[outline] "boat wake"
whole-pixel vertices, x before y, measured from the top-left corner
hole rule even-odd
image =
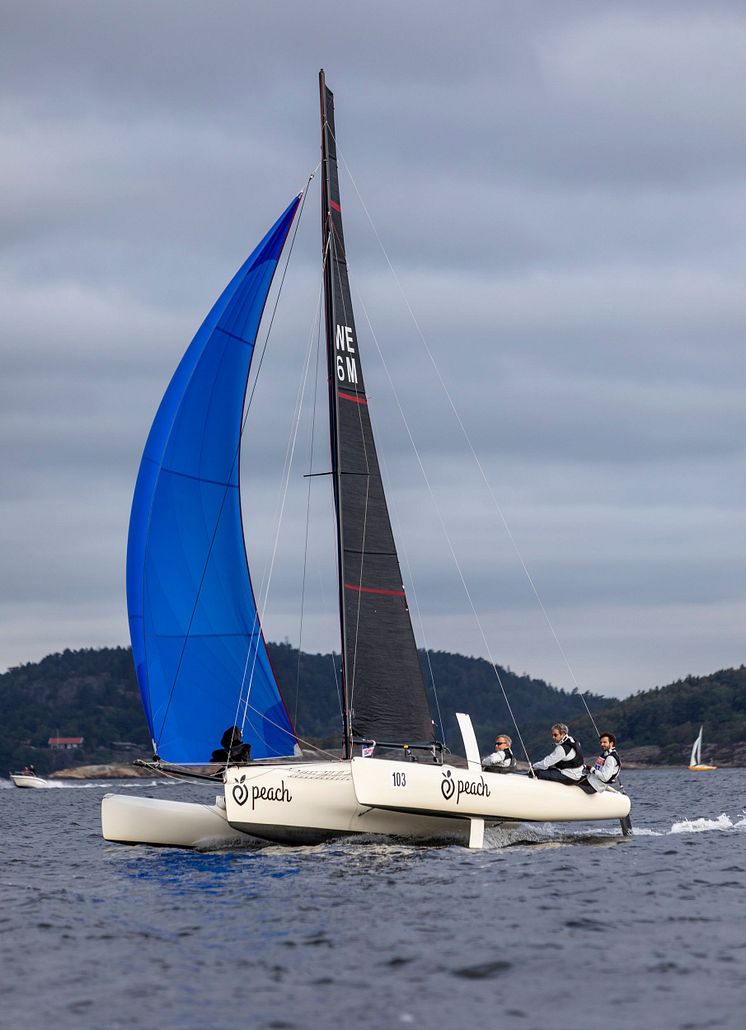
[[[734,822],[730,818],[727,814],[723,813],[715,820],[703,818],[692,820],[685,820],[673,824],[669,833],[678,833],[701,832],[712,830],[727,830],[746,831],[746,815]]]
[[[141,778],[134,778],[130,780],[116,780],[108,779],[74,782],[66,781],[62,782],[58,781],[50,782],[48,786],[65,789],[102,789],[111,790],[114,785],[118,790],[135,789],[146,789],[184,785],[175,780],[161,779],[148,780]]]
[[[647,828],[635,828],[635,836],[662,836],[685,833],[698,833],[710,831],[731,831],[742,832],[746,831],[746,813],[734,822],[726,813],[722,813],[717,819],[709,819],[703,817],[691,820],[685,819],[674,823],[668,831],[658,831]]]
[[[499,849],[507,847],[525,845],[543,847],[557,847],[580,844],[600,846],[619,843],[625,840],[615,827],[574,830],[545,823],[534,826],[522,825],[494,827],[485,831],[485,848]],[[634,826],[633,837],[662,836],[713,831],[746,832],[746,810],[740,817],[733,819],[725,813],[714,819],[702,817],[674,822],[669,830],[657,830],[647,827]]]

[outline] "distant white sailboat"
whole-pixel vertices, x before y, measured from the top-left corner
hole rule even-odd
[[[718,768],[715,766],[701,763],[701,751],[703,735],[703,726],[701,726],[699,733],[694,742],[690,758],[689,769],[692,771],[712,771]]]

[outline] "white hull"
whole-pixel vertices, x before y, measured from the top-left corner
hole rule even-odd
[[[227,823],[222,796],[212,805],[108,794],[103,797],[101,813],[103,838],[113,842],[131,844],[146,844],[191,848],[236,843],[243,835]]]
[[[412,837],[459,837],[479,846],[481,834],[473,835],[471,822],[493,824],[508,821],[585,821],[625,819],[630,813],[630,798],[611,789],[591,796],[576,787],[532,779],[517,774],[499,775],[435,765],[356,758],[350,762],[229,768],[225,786],[226,812],[230,824],[255,836],[286,842],[311,843],[337,834],[368,833]]]
[[[19,773],[10,773],[10,778],[16,787],[25,788],[49,788],[49,783],[44,779],[37,776]]]
[[[228,770],[225,785],[226,814],[230,825],[254,836],[282,843],[313,844],[339,836],[354,834],[377,834],[424,839],[443,838],[465,842],[469,836],[469,823],[458,817],[384,810],[359,803],[355,794],[351,762],[321,762],[299,764],[232,767]],[[408,768],[401,763],[396,763],[399,768]]]
[[[437,818],[366,809],[358,804],[355,798],[349,762],[309,764],[274,767],[260,766],[231,770],[227,790],[235,817],[228,822],[226,802],[220,797],[211,805],[109,794],[102,799],[102,837],[112,842],[189,848],[235,843],[249,836],[286,844],[316,844],[340,836],[362,833],[407,837],[447,839],[466,844],[469,836],[469,824],[461,819]],[[273,819],[271,815],[251,807],[250,793],[248,810],[235,802],[233,791],[242,775],[249,793],[254,787],[259,791],[267,785],[267,774],[276,771],[273,781],[281,793],[286,782],[293,801],[291,815]]]
[[[351,764],[356,795],[359,803],[378,807],[500,821],[547,822],[588,821],[622,819],[630,814],[630,798],[612,789],[590,795],[575,786],[540,780],[516,773],[500,774],[443,766],[354,758]]]

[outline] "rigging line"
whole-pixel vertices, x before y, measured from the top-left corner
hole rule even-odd
[[[338,617],[340,621],[340,665],[338,670],[336,663],[336,655],[332,648],[332,667],[345,740],[352,735],[345,709],[346,698],[344,660],[345,652],[344,630],[346,619],[342,597],[338,596],[337,601]],[[332,505],[335,517],[330,523],[330,527],[334,542],[333,551],[337,568],[337,583],[341,584],[342,570],[342,558],[338,535],[339,520],[336,500],[341,490],[341,478],[339,470],[339,452],[338,443],[332,440],[330,435],[330,448],[333,448],[332,465],[336,472],[331,473],[337,477],[332,486]],[[329,266],[331,246],[331,233],[327,231],[322,256],[322,272],[325,276]],[[323,577],[319,568],[319,578],[323,596],[324,590]],[[328,370],[327,389],[330,389],[332,370]],[[341,589],[338,585],[338,592],[341,596]]]
[[[272,555],[265,564],[259,591],[260,598],[263,592],[261,617],[257,608],[254,618],[254,625],[262,626],[267,606],[286,500],[297,432],[297,423],[295,433],[291,435],[281,481],[282,494],[279,511],[275,523],[276,528]],[[254,648],[251,669],[249,676],[245,703],[243,697],[249,656],[253,652],[248,648],[237,704],[237,716],[242,704],[244,709],[241,724],[242,732],[246,722],[248,703],[253,683],[258,657],[258,648]],[[308,364],[306,364],[294,414],[294,418],[300,419],[302,403]]]
[[[269,331],[271,330],[277,308],[278,297],[272,313],[272,318],[265,342],[256,376],[251,388],[251,392],[241,426],[241,437],[243,435],[248,417],[248,410],[259,381],[259,374],[261,371],[270,337]],[[236,724],[238,721],[238,716],[243,698],[243,689],[246,682],[246,672],[248,665],[248,658],[252,651],[250,643],[249,643],[243,665],[243,673],[241,677],[241,682],[236,700]],[[259,647],[253,648],[253,656],[246,694],[246,701],[251,690],[257,666],[257,661],[259,657]],[[255,610],[251,627],[251,637],[255,636],[258,626],[260,635],[262,632],[262,623],[259,614],[259,609],[255,604]],[[280,487],[285,476],[285,472],[290,479],[289,455],[285,451],[285,459],[280,480]],[[259,592],[261,597],[267,577],[267,561],[265,565],[260,583]],[[241,730],[242,734],[246,721],[246,711],[244,706],[243,716],[241,720]],[[313,333],[312,326],[309,337],[309,348]],[[299,397],[301,396],[303,387],[299,386]],[[279,524],[277,521],[277,536],[279,533]],[[297,234],[297,229],[293,239],[293,244]],[[308,178],[309,184],[313,175]],[[279,514],[277,519],[281,519],[281,514]],[[301,205],[301,214],[304,208]],[[285,485],[285,494],[287,487],[286,482]],[[305,202],[305,194],[302,202]],[[284,282],[284,274],[281,281]],[[275,549],[276,547],[276,537],[275,539]],[[269,591],[269,585],[266,590]],[[264,609],[262,615],[264,618]],[[299,404],[303,402],[299,400]]]
[[[290,254],[294,245],[304,208],[309,186],[319,166],[312,172],[309,176],[302,194],[302,200],[291,243],[291,247],[281,280],[279,289],[272,312],[249,395],[245,407],[239,439],[239,452],[242,438],[244,433],[253,399],[255,394],[279,303],[280,296],[287,272]],[[242,677],[237,699],[235,722],[238,723],[238,715],[241,705],[249,657],[252,652],[251,642],[247,649]],[[252,686],[258,655],[258,646],[255,645],[247,698]],[[261,634],[261,624],[258,617],[258,611],[255,606],[251,635],[252,638],[259,622],[259,629]],[[266,577],[267,569],[265,564],[260,585],[260,595]],[[245,726],[246,714],[245,709],[241,724],[242,735]]]
[[[328,236],[332,266],[332,276],[336,270],[338,288],[342,304],[342,314],[346,325],[349,320],[347,312],[340,268],[339,249],[347,266],[346,256],[342,242],[338,236],[332,219],[328,217],[329,232]],[[352,664],[350,680],[348,687],[348,720],[351,720],[355,690],[362,591],[358,589],[355,619],[355,630],[352,651]],[[364,510],[363,528],[358,586],[362,586],[369,489],[369,483],[366,483],[366,494]],[[369,468],[362,424],[362,411],[358,409],[358,416],[360,432],[367,473]],[[341,587],[341,604],[346,608],[346,599],[344,593],[344,585]],[[341,497],[342,483],[341,476],[338,489]],[[346,577],[346,570],[342,568],[339,575]],[[345,649],[345,658],[349,657]],[[343,561],[343,553],[339,557]],[[337,425],[340,420],[337,415]],[[350,738],[352,733],[350,724]],[[345,617],[345,627],[347,622]]]
[[[310,750],[325,756],[333,761],[338,762],[344,761],[339,756],[332,753],[295,734],[293,738]],[[246,705],[254,713],[260,715],[265,721],[276,728],[286,732],[285,728],[276,723],[260,710],[251,705]]]
[[[392,498],[391,507],[394,512],[399,532],[398,533],[399,544],[397,550],[403,554],[404,560],[417,614],[417,619],[423,644],[436,706],[441,739],[444,746],[447,744],[434,671],[432,667],[431,652],[428,642],[423,615],[420,607],[418,594],[405,540],[401,530],[401,521],[399,517],[399,510],[396,500],[396,492],[392,490],[386,490],[387,497]],[[391,484],[385,452],[379,447],[378,452],[388,484]],[[358,289],[355,294],[364,311],[364,305]]]
[[[254,377],[249,397],[246,404],[241,430],[241,437],[244,431],[262,367],[279,303],[280,296],[287,272],[290,259],[300,225],[309,186],[319,166],[308,178],[305,188],[302,192],[302,198],[288,254],[288,259],[285,265],[265,337],[264,342]]]
[[[361,441],[367,476],[363,520],[360,563],[358,581],[358,587],[362,588],[365,559],[365,544],[367,536],[367,517],[369,508],[370,490],[370,463],[366,445],[363,421],[363,409],[359,405],[357,410]],[[349,688],[349,707],[351,716],[353,709],[353,703],[355,691],[361,610],[363,591],[359,588],[357,598],[351,682]],[[334,264],[336,268],[340,296],[342,300],[345,325],[348,321],[348,314],[345,301],[345,292],[342,288],[341,272],[339,268],[339,261],[335,260]],[[337,245],[341,245],[341,240],[337,241],[334,223],[330,220],[333,238],[332,249],[337,257]],[[346,259],[346,254],[343,247],[342,251],[348,271],[348,287],[349,285],[349,266]]]
[[[364,302],[361,301],[363,311],[397,404],[398,409],[429,493],[461,582],[488,655],[491,664],[527,761],[531,766],[531,761],[496,663],[494,659],[481,621],[478,614],[449,534],[445,522],[404,412],[392,377],[371,324]]]
[[[309,465],[304,550],[304,557],[301,590],[301,602],[297,667],[296,672],[296,690],[293,725],[296,725],[299,699],[300,677],[305,601],[305,594],[308,554],[311,496],[311,485],[312,481],[317,407],[321,333],[321,301],[318,302],[318,316],[316,335],[316,364],[315,371],[310,440],[309,447]],[[320,290],[323,291],[323,267]]]
[[[335,432],[332,436],[330,424],[330,441],[332,469],[334,477],[333,490],[334,526],[334,550],[337,568],[338,598],[337,602],[340,625],[340,659],[339,678],[334,657],[332,661],[342,720],[345,749],[348,740],[352,741],[352,732],[347,685],[346,662],[347,657],[346,640],[347,619],[343,589],[343,528],[341,520],[341,502],[342,478],[339,466],[340,456],[338,423],[339,411],[336,398],[334,398],[334,416]],[[322,240],[325,236],[322,259],[325,284],[327,271],[333,287],[333,270],[330,264],[334,230],[331,213],[327,210],[322,229]],[[331,298],[326,297],[326,320],[328,373],[327,388],[330,392],[335,363],[331,360],[332,343],[329,339],[329,312],[333,310],[333,290]],[[322,198],[326,195],[328,202],[327,171],[325,177]],[[322,136],[322,164],[324,151]],[[324,128],[328,124],[324,116]]]
[[[344,703],[342,695],[342,689],[340,681],[339,668],[336,661],[339,656],[333,648],[329,652],[329,657],[331,661],[333,679],[337,698],[339,715],[342,720],[344,719]],[[321,599],[321,603],[322,611],[327,612],[327,596],[325,583],[321,568],[317,568]],[[336,556],[337,551],[336,546],[336,538],[333,541],[333,551]],[[332,526],[332,534],[334,533],[333,524],[330,520],[324,520]]]
[[[278,293],[266,335],[265,340],[242,422],[239,446],[247,423],[250,407],[254,396],[270,337],[272,327],[279,303],[279,293]],[[250,642],[247,650],[241,682],[238,693],[235,718],[236,724],[241,706],[249,658],[252,653],[252,647]],[[315,174],[315,169],[308,179],[291,244],[291,248],[288,258],[288,262],[297,234],[306,199],[308,187]],[[252,666],[247,694],[247,701],[252,686],[259,650],[258,646],[254,646]],[[254,637],[258,626],[260,636],[262,629],[256,604],[250,638]],[[267,564],[265,564],[259,589],[260,596],[264,587],[264,583],[267,575]],[[243,734],[246,720],[246,709],[241,722],[241,730]],[[280,284],[280,290],[284,283],[287,270],[286,264]],[[283,478],[285,471],[285,466],[283,470]]]
[[[336,664],[336,653],[331,649],[332,668],[340,713],[342,720],[345,734],[347,730],[345,718],[343,691],[343,685],[339,677],[344,675],[341,660],[339,670]],[[329,523],[333,541],[333,551],[337,568],[337,581],[339,582],[342,576],[341,561],[337,540],[334,518]],[[330,234],[329,233],[323,249],[322,260],[322,280],[323,282],[329,259],[331,244]],[[339,472],[337,469],[337,483],[332,485],[332,508],[336,515],[336,507],[333,500],[335,487],[338,491],[341,487]],[[319,568],[319,580],[323,602],[326,607],[326,597],[323,577]],[[344,650],[344,642],[340,633],[340,660]],[[336,604],[338,609],[342,601],[338,596]],[[339,461],[336,452],[333,459]],[[318,375],[317,377],[316,392],[318,392]],[[349,735],[351,739],[351,726]],[[329,388],[327,379],[327,389]],[[338,620],[340,615],[338,610]]]
[[[157,754],[157,747],[160,743],[166,724],[185,653],[192,626],[201,594],[229,490],[230,475],[239,457],[242,439],[249,408],[242,419],[237,446],[233,457],[218,511],[189,620],[180,651],[177,666],[174,673],[157,740],[153,742]],[[289,248],[278,290],[259,365],[260,369],[266,348],[296,239],[301,216],[305,203],[306,191],[304,191]],[[307,182],[310,183],[312,175]]]
[[[338,150],[338,154],[352,183],[370,225],[394,279],[420,339],[448,401],[449,405],[461,431],[502,523],[514,552],[528,581],[533,594],[575,687],[578,691],[593,725],[597,729],[596,724],[563,646],[560,641],[550,617],[515,539],[502,509],[482,465],[428,343],[388,254],[344,156]]]
[[[288,444],[282,478],[284,482],[280,507],[276,521],[276,527],[272,553],[265,567],[259,592],[264,591],[261,614],[256,609],[254,623],[262,626],[266,611],[274,568],[287,495],[300,422],[305,391],[313,346],[313,327],[320,316],[320,298],[309,336],[309,340],[303,372],[299,386],[293,418],[294,422]],[[247,717],[247,709],[258,656],[258,648],[255,648],[251,672],[249,678],[242,722],[242,731]],[[244,676],[240,687],[238,711],[243,697],[243,691],[246,678],[244,669]]]

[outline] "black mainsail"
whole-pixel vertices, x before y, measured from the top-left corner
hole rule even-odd
[[[322,242],[323,246],[332,469],[337,528],[341,631],[345,756],[351,757],[353,740],[371,740],[392,744],[428,744],[434,742],[434,729],[420,666],[377,458],[361,366],[348,277],[338,177],[333,99],[322,69],[320,76],[322,139]]]

